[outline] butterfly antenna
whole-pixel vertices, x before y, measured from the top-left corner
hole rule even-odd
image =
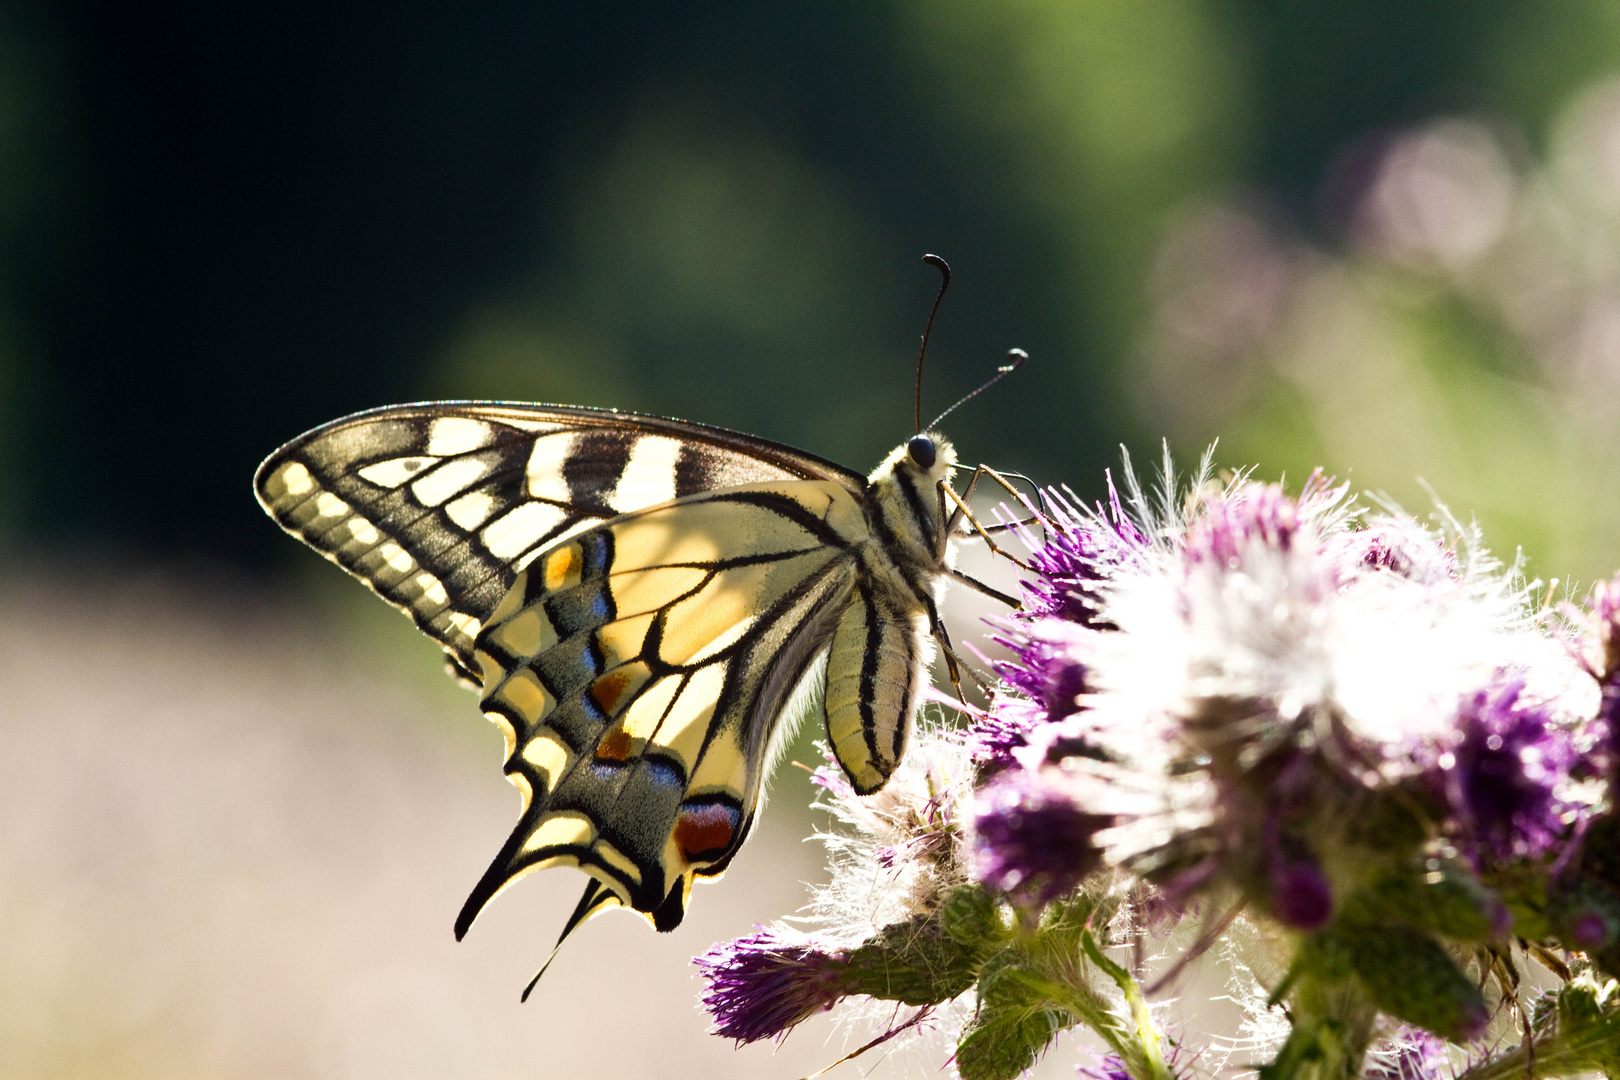
[[[966,402],[989,388],[1006,376],[1021,367],[1028,359],[1028,354],[1022,349],[1014,348],[1009,350],[1008,357],[1009,363],[1000,366],[995,374],[983,384],[967,394],[943,412],[928,425],[928,430],[932,430],[948,415]]]
[[[943,258],[933,254],[924,254],[922,261],[938,269],[942,277],[942,281],[925,325],[916,366],[915,415],[917,434],[922,432],[920,405],[924,356],[936,314],[950,281],[951,273],[949,266]]]

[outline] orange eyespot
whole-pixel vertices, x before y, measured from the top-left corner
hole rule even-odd
[[[740,816],[737,810],[719,803],[688,804],[681,807],[674,832],[674,839],[683,856],[689,864],[706,857],[715,858],[730,846]]]
[[[576,544],[571,544],[557,550],[547,557],[543,566],[544,584],[549,591],[556,591],[570,585],[577,584],[583,561],[580,550]]]
[[[590,694],[599,707],[606,713],[611,715],[618,712],[634,682],[634,673],[626,668],[622,667],[607,673],[595,680],[590,689]]]

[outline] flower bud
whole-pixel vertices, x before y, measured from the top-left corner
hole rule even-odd
[[[946,932],[938,918],[930,915],[920,915],[889,926],[847,955],[847,975],[851,992],[912,1005],[936,1004],[954,998],[974,985],[984,950],[975,943],[964,945]]]
[[[999,938],[1004,929],[1000,913],[994,899],[981,888],[974,886],[963,886],[954,890],[947,899],[940,913],[940,922],[943,930],[955,943],[972,948],[982,947]]]
[[[956,1058],[957,1069],[963,1080],[1012,1080],[1034,1064],[1039,1054],[1059,1030],[1074,1022],[1066,1014],[1050,1008],[1050,1003],[1032,983],[1034,971],[1028,958],[1013,949],[1004,949],[985,962],[978,984],[979,1011],[958,1046]]]

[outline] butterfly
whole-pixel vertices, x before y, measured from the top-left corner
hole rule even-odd
[[[574,865],[591,878],[562,937],[588,917],[615,904],[640,912],[661,932],[681,923],[695,879],[720,877],[751,830],[766,774],[797,690],[820,690],[830,750],[858,794],[881,789],[902,757],[936,637],[956,670],[938,611],[945,582],[953,577],[987,589],[952,568],[952,544],[967,505],[951,485],[957,454],[938,431],[919,429],[867,477],[776,442],[680,420],[596,408],[469,401],[402,405],[362,412],[313,429],[272,453],[254,477],[257,500],[279,525],[366,583],[444,648],[451,672],[481,692],[481,710],[505,735],[505,772],[524,798],[521,817],[456,918],[458,940],[494,895],[531,870]]]

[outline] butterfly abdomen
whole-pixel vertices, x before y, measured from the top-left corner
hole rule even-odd
[[[827,735],[836,756],[857,794],[868,794],[882,788],[903,756],[922,676],[921,643],[927,640],[926,619],[919,621],[921,612],[889,609],[884,594],[860,587],[839,621],[830,646],[827,668],[826,706]]]

